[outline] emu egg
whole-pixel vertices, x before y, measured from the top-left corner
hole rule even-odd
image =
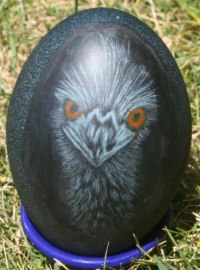
[[[98,8],[83,11],[64,20],[56,26],[43,38],[30,55],[17,81],[11,100],[8,112],[7,131],[7,143],[9,160],[14,182],[22,202],[31,220],[39,232],[51,243],[57,247],[75,254],[94,256],[104,256],[107,244],[110,241],[108,254],[114,254],[130,249],[134,244],[133,233],[141,241],[146,237],[161,219],[168,208],[176,192],[187,161],[190,146],[191,132],[191,117],[187,93],[179,70],[172,56],[160,38],[145,24],[129,14],[114,9]]]

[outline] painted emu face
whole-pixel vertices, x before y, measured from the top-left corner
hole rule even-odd
[[[137,64],[131,55],[130,48],[130,41],[126,43],[121,42],[115,38],[101,34],[97,34],[94,42],[88,45],[87,57],[80,58],[76,63],[72,62],[67,70],[63,69],[63,77],[56,88],[55,95],[58,105],[52,115],[53,127],[56,130],[60,153],[65,160],[66,153],[65,142],[67,137],[73,145],[87,160],[91,164],[96,167],[100,166],[106,161],[112,157],[121,149],[133,140],[136,148],[140,141],[145,139],[148,135],[150,125],[156,120],[157,105],[155,91],[155,84],[148,71],[143,64]]]
[[[87,39],[83,37],[75,39],[76,43],[81,43],[85,42],[84,46],[69,45],[65,49],[65,60],[62,66],[58,81],[54,84],[53,89],[55,104],[50,113],[50,120],[55,138],[58,154],[61,158],[62,168],[64,181],[69,181],[74,183],[61,192],[71,206],[69,210],[72,224],[83,231],[90,231],[105,230],[106,226],[114,226],[113,218],[128,216],[124,223],[127,224],[133,217],[131,209],[133,206],[133,200],[137,191],[137,186],[144,176],[141,170],[142,156],[141,151],[143,143],[148,139],[151,126],[156,123],[158,106],[155,92],[156,86],[150,72],[142,63],[138,63],[134,58],[129,38],[121,41],[117,36],[117,31],[111,30],[111,34],[107,35],[103,31],[88,33]],[[86,208],[89,214],[85,216]],[[111,208],[107,212],[106,207]]]

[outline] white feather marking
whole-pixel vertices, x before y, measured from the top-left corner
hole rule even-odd
[[[151,76],[149,71],[141,64],[139,65],[135,63],[130,51],[130,43],[125,44],[99,33],[99,43],[95,45],[99,52],[98,57],[92,51],[88,53],[87,61],[79,62],[75,65],[69,64],[68,68],[63,71],[64,78],[55,89],[55,96],[57,100],[57,106],[51,115],[52,125],[55,130],[57,140],[60,145],[58,148],[64,160],[66,152],[64,148],[66,136],[92,165],[99,166],[108,159],[114,155],[134,138],[136,133],[128,128],[126,124],[127,117],[130,111],[140,107],[144,109],[146,117],[144,125],[140,132],[140,138],[144,138],[148,137],[150,124],[156,121],[158,108],[155,90],[155,83]],[[64,104],[67,99],[73,100],[84,113],[81,117],[74,121],[67,121],[64,116]],[[135,142],[137,146],[142,139]],[[90,145],[94,149],[89,149]],[[64,131],[64,137],[62,131]]]

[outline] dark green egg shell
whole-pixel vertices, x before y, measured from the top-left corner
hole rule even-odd
[[[183,80],[176,63],[163,42],[148,26],[134,17],[118,10],[101,8],[88,10],[79,13],[64,20],[56,26],[43,38],[30,55],[17,81],[11,100],[8,112],[7,131],[7,146],[10,165],[16,188],[29,216],[36,227],[45,238],[56,246],[73,253],[94,256],[103,256],[108,242],[110,240],[109,254],[121,252],[130,248],[134,244],[133,233],[141,240],[152,230],[162,217],[169,206],[176,192],[187,161],[190,146],[191,134],[191,118],[188,98]],[[114,157],[109,158],[97,166],[101,162],[91,154],[94,163],[89,162],[73,144],[67,138],[66,151],[66,162],[63,161],[63,154],[59,152],[62,145],[58,147],[59,127],[60,119],[57,114],[58,122],[51,120],[59,105],[55,95],[56,88],[63,79],[63,69],[70,73],[74,64],[80,73],[80,63],[87,66],[87,58],[91,53],[93,41],[98,44],[99,34],[114,40],[128,51],[127,44],[130,44],[130,57],[138,67],[142,64],[149,73],[154,82],[153,86],[156,99],[156,117],[151,124],[145,123],[149,129],[147,136],[135,150],[134,143],[130,142],[116,153]],[[92,109],[83,104],[80,110],[85,108],[85,115],[91,110],[101,105],[101,100],[95,100]],[[89,89],[92,83],[91,74],[89,70],[89,77],[84,80]],[[111,109],[107,103],[101,115],[101,119]],[[80,108],[76,105],[70,108],[72,114]],[[140,138],[140,129],[133,131],[136,137]],[[61,119],[65,116],[65,108],[62,107]],[[123,177],[117,177],[118,167]],[[130,166],[137,167],[132,174]],[[124,157],[126,165],[119,163]],[[131,176],[136,183],[132,185]],[[103,69],[105,64],[100,60]],[[141,116],[137,114],[135,121]],[[129,158],[125,156],[128,150]],[[145,116],[148,117],[148,109]],[[103,152],[109,152],[109,148]]]

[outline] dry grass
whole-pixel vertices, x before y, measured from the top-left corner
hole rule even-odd
[[[200,269],[200,75],[200,2],[196,0],[137,0],[133,1],[129,0],[81,0],[77,9],[82,10],[88,8],[102,6],[118,8],[134,15],[145,22],[157,32],[171,50],[180,68],[187,86],[190,99],[193,121],[192,148],[189,163],[179,190],[173,204],[173,221],[170,229],[166,229],[167,239],[156,249],[133,263],[128,269],[157,269],[164,270],[183,269],[187,270]],[[74,13],[74,0],[60,0],[56,1],[50,0],[1,0],[0,5],[0,197],[0,269],[16,269],[33,270],[52,269],[43,255],[28,243],[21,228],[19,217],[19,199],[14,187],[7,160],[5,137],[6,113],[9,101],[15,82],[24,62],[32,49],[46,32],[62,19]],[[60,263],[56,262],[53,268],[58,270]]]

